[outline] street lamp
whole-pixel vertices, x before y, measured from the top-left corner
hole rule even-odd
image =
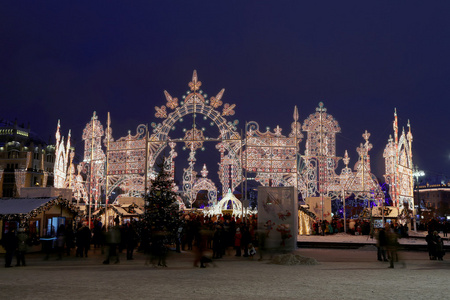
[[[425,176],[425,172],[421,170],[419,170],[417,165],[416,165],[413,170],[413,174],[412,174],[418,187],[419,182],[419,178]],[[417,189],[417,199],[418,209],[420,213],[420,196],[418,188]],[[413,207],[414,222],[414,229],[416,232],[416,218],[415,207]],[[413,195],[414,199],[415,198],[414,196],[414,192]]]
[[[416,180],[417,185],[419,182],[419,177],[421,177],[425,176],[425,175],[424,171],[418,169],[418,168],[417,164],[414,168],[413,172],[413,176]]]

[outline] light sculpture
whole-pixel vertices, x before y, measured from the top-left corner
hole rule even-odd
[[[363,135],[364,142],[356,149],[359,157],[352,170],[349,166],[350,158],[346,150],[342,159],[345,166],[337,173],[338,162],[341,158],[336,156],[336,134],[342,131],[338,123],[321,102],[313,113],[301,125],[297,108],[295,107],[289,134],[283,135],[282,128],[278,126],[272,130],[260,131],[258,122],[246,123],[244,136],[237,133],[238,122],[226,119],[235,114],[236,105],[223,102],[224,88],[210,98],[201,90],[202,84],[194,70],[189,86],[190,90],[179,100],[164,90],[166,105],[155,106],[155,117],[161,121],[151,123],[151,133],[146,125],[138,125],[135,136],[130,133],[126,136],[114,141],[108,115],[108,125],[105,133],[95,113],[83,132],[83,139],[85,143],[84,164],[77,174],[72,163],[66,163],[70,157],[69,140],[66,148],[57,135],[58,155],[62,160],[57,160],[57,185],[65,178],[66,185],[71,186],[79,197],[86,198],[86,189],[83,185],[81,173],[89,174],[90,190],[88,194],[97,200],[101,189],[105,189],[107,197],[119,186],[128,195],[139,196],[147,190],[147,178],[154,176],[156,162],[166,147],[170,146],[170,151],[162,166],[174,180],[176,151],[177,144],[189,152],[188,167],[184,169],[182,189],[185,197],[192,206],[199,190],[207,190],[211,207],[207,213],[217,212],[217,189],[214,183],[207,178],[208,172],[205,164],[201,172],[202,177],[198,178],[195,167],[198,150],[203,150],[206,142],[215,142],[219,157],[218,173],[223,195],[227,195],[236,189],[245,178],[244,173],[253,173],[253,178],[264,186],[295,186],[303,198],[321,196],[344,200],[350,195],[354,195],[356,200],[372,201],[377,205],[383,202],[384,196],[375,177],[371,172],[369,152],[372,148],[367,130]],[[411,144],[412,140],[411,128],[398,137],[397,116],[395,112],[394,139],[390,138],[384,153],[386,161],[386,180],[390,185],[394,205],[401,208],[404,203],[411,209],[413,181]],[[183,130],[184,136],[175,136],[176,122],[189,125]],[[212,135],[199,123],[204,121],[217,129],[217,135]],[[305,150],[302,156],[299,145],[304,137],[302,131],[306,132]],[[105,135],[106,156],[102,149],[101,138]],[[313,217],[305,212],[304,223]],[[20,173],[17,173],[17,182],[21,182]],[[192,119],[192,123],[185,122]]]
[[[385,174],[384,176],[387,184],[389,184],[389,192],[393,202],[393,205],[401,209],[414,210],[414,204],[413,187],[414,189],[413,176],[412,147],[412,142],[413,138],[410,124],[408,119],[408,133],[403,129],[399,138],[398,133],[398,122],[397,113],[395,109],[394,114],[394,123],[393,121],[394,138],[390,136],[383,154],[385,161]]]
[[[101,140],[104,133],[103,127],[99,120],[95,112],[94,112],[90,122],[88,123],[83,131],[82,139],[85,141],[84,158],[83,162],[89,165],[89,198],[88,203],[90,207],[95,200],[95,208],[97,208],[99,196],[104,185],[105,165],[106,158],[101,145]]]
[[[326,195],[331,190],[336,190],[336,180],[337,176],[335,172],[339,158],[336,157],[336,146],[335,142],[337,133],[341,131],[339,124],[328,112],[321,101],[315,113],[310,115],[303,123],[302,129],[307,132],[307,136],[305,153],[303,159],[306,166],[303,171],[303,177],[305,181],[306,188],[305,193],[306,197],[314,196],[318,194]]]
[[[219,151],[221,159],[219,173],[223,194],[229,188],[235,189],[238,184],[242,181],[242,168],[240,158],[241,139],[240,135],[236,132],[237,121],[228,121],[225,117],[234,115],[235,104],[222,103],[224,89],[208,100],[206,94],[200,89],[202,82],[198,80],[197,72],[194,70],[191,82],[188,85],[190,89],[180,102],[166,91],[164,93],[167,101],[166,105],[160,106],[155,106],[155,117],[163,120],[160,124],[152,123],[153,131],[149,139],[149,166],[153,167],[157,158],[169,143],[185,143],[185,148],[190,150],[189,161],[189,167],[184,170],[183,179],[183,190],[190,202],[194,201],[192,189],[194,185],[194,169],[196,151],[203,148],[203,143],[207,141],[219,143],[216,147]],[[174,138],[169,137],[169,132],[174,128],[176,123],[183,121],[188,116],[192,116],[192,127],[185,131],[185,136],[181,138]],[[211,124],[217,127],[220,135],[211,137],[205,137],[203,131],[199,129],[198,122],[202,114],[204,120],[210,120]],[[222,106],[222,112],[218,111]]]

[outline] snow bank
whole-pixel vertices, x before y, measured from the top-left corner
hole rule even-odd
[[[274,264],[283,265],[317,265],[319,264],[316,259],[293,254],[282,254],[273,257],[270,263]]]

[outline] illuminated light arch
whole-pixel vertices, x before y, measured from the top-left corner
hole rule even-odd
[[[209,204],[215,204],[217,201],[217,189],[215,185],[211,180],[207,178],[208,172],[207,168],[205,163],[201,172],[202,177],[196,180],[196,181],[192,187],[193,200],[194,198],[195,200],[199,191],[204,190],[208,191],[208,196]]]
[[[169,142],[184,142],[187,148],[194,152],[198,149],[202,147],[204,141],[215,141],[222,144],[223,148],[223,152],[221,152],[222,164],[221,162],[222,169],[227,168],[231,168],[231,174],[227,178],[221,177],[221,181],[224,189],[230,187],[234,189],[242,179],[242,171],[241,164],[238,158],[238,153],[242,146],[241,137],[236,131],[237,122],[226,121],[225,117],[234,115],[235,104],[231,104],[225,103],[222,108],[222,113],[217,110],[223,105],[222,98],[225,90],[223,89],[215,96],[207,100],[205,95],[199,89],[202,84],[198,79],[196,70],[193,71],[192,81],[188,84],[191,90],[179,106],[177,98],[173,98],[167,91],[164,91],[167,101],[166,105],[159,107],[155,107],[156,112],[155,117],[164,119],[160,124],[152,123],[153,132],[149,139],[149,148],[150,152],[149,167],[154,166],[155,162]],[[204,137],[194,126],[184,138],[180,139],[169,139],[169,133],[176,123],[188,115],[202,115],[218,128],[219,136],[214,138]],[[184,185],[185,192],[192,194],[185,188],[192,188],[192,171],[188,168],[183,176],[183,182],[190,181],[190,186]],[[174,110],[168,113],[167,109]],[[192,139],[197,138],[194,143]],[[225,181],[231,181],[231,184]],[[228,154],[224,153],[228,150]]]

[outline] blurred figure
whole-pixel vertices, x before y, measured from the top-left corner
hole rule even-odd
[[[436,260],[436,244],[432,231],[429,231],[425,239],[427,243],[427,247],[429,255],[429,259],[432,260]]]
[[[443,242],[437,231],[434,231],[433,235],[433,239],[435,244],[435,254],[437,259],[441,261],[443,260],[444,250],[443,246]]]
[[[94,249],[99,248],[100,248],[104,245],[102,245],[103,240],[102,233],[102,224],[99,220],[95,220],[94,222],[93,235],[92,240],[94,245]]]
[[[236,252],[235,256],[241,256],[241,243],[242,235],[240,231],[240,228],[236,228],[236,231],[234,239],[234,245]]]
[[[88,229],[87,224],[85,221],[81,227],[80,225],[76,233],[76,246],[77,244],[76,256],[85,257],[89,256],[88,255],[88,251],[90,246],[91,236],[91,232],[89,228]]]
[[[267,235],[266,231],[262,229],[258,229],[257,232],[257,242],[259,255],[259,259],[257,260],[262,261],[263,259],[263,255],[266,251],[266,239]]]
[[[107,257],[103,263],[104,264],[109,264],[111,259],[115,257],[116,258],[115,263],[119,263],[119,256],[118,247],[121,242],[121,232],[117,221],[116,225],[111,228],[110,228],[108,232],[106,232],[106,237],[105,239],[108,246],[108,253]]]
[[[155,266],[154,261],[155,258],[159,259],[157,264],[158,266],[167,267],[166,260],[168,252],[168,250],[166,246],[167,239],[166,232],[163,230],[159,231],[155,231],[152,235],[151,253],[152,257],[151,262],[153,266]]]
[[[5,267],[7,268],[12,267],[11,265],[14,254],[17,247],[17,243],[16,230],[15,228],[11,228],[8,232],[4,234],[2,241],[2,245],[6,251],[5,256]]]
[[[64,224],[60,224],[57,230],[57,237],[56,241],[57,255],[58,255],[57,260],[61,260],[64,251],[65,239],[65,228]]]
[[[71,252],[71,249],[75,247],[75,236],[74,231],[72,227],[72,224],[66,224],[65,231],[65,238],[66,252],[67,256],[70,256]]]
[[[217,225],[213,236],[213,259],[217,259],[222,258],[223,254],[223,247],[222,249],[223,241],[223,237],[224,239],[222,228],[220,225]]]
[[[386,257],[386,247],[387,241],[386,236],[386,232],[384,228],[381,228],[376,236],[377,240],[377,257],[378,261],[388,261]]]
[[[387,244],[387,248],[389,259],[390,264],[389,268],[394,268],[394,261],[397,262],[399,261],[398,252],[398,237],[397,233],[396,233],[393,225],[392,224],[390,228],[388,223],[387,225],[386,223],[386,232]],[[403,266],[405,266],[405,262],[402,262]]]
[[[133,260],[133,253],[135,248],[136,248],[138,241],[138,236],[135,230],[133,225],[131,223],[127,223],[127,228],[125,232],[125,239],[127,260]]]
[[[195,246],[196,253],[195,251],[194,267],[198,267],[198,263],[200,263],[200,268],[206,268],[206,264],[213,261],[204,255],[204,253],[207,247],[207,231],[205,228],[201,228],[203,229],[199,230],[197,235],[196,236],[196,248]]]
[[[25,228],[20,228],[18,229],[17,240],[17,246],[16,257],[17,261],[16,262],[16,266],[20,266],[22,263],[22,266],[26,266],[25,259],[25,253],[26,253],[28,249],[29,235],[26,233]]]

